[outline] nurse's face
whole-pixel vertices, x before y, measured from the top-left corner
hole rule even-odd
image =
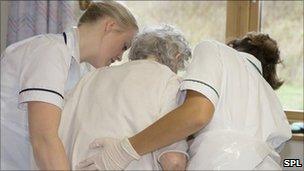
[[[132,29],[124,31],[119,31],[118,29],[114,29],[109,32],[103,36],[100,42],[96,58],[94,63],[94,67],[99,68],[99,67],[108,66],[112,63],[118,60],[120,61],[124,52],[129,48],[134,37],[137,31]]]

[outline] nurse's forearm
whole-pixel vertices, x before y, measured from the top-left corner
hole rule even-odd
[[[36,137],[31,139],[31,141],[35,158],[37,166],[42,170],[69,170],[69,167],[67,159],[63,145],[59,137],[57,136],[54,137],[48,136]]]
[[[156,122],[141,132],[130,138],[129,139],[130,142],[139,155],[142,155],[163,147],[183,139],[192,134],[196,132],[205,126],[212,118],[214,109],[212,103],[206,98],[201,95],[194,92],[188,93],[185,101],[183,105],[172,111]]]
[[[129,139],[130,143],[139,155],[143,155],[147,153],[151,152],[159,148],[161,148],[178,141],[183,139],[199,130],[202,126],[199,120],[194,120],[190,119],[196,113],[195,111],[191,112],[181,106],[169,113],[165,116],[141,132],[130,138]]]

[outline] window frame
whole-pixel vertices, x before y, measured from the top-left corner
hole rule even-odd
[[[298,122],[304,122],[304,115],[303,111],[289,110],[285,110],[285,113],[289,122],[289,123]],[[304,134],[293,134],[292,139],[293,140],[300,141],[304,141]]]
[[[256,1],[227,1],[227,5],[226,24],[226,42],[230,41],[231,39],[240,38],[244,36],[247,32],[254,31],[259,31],[260,29],[260,4],[258,0],[254,0]]]

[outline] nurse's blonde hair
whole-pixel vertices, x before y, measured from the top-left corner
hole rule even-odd
[[[135,18],[129,10],[121,4],[117,2],[113,1],[104,1],[98,2],[84,1],[80,1],[80,8],[85,11],[80,18],[78,23],[78,27],[86,23],[93,23],[106,16],[110,17],[114,19],[118,22],[119,26],[123,28],[124,29],[128,29],[130,28],[138,30],[138,27],[137,22]]]

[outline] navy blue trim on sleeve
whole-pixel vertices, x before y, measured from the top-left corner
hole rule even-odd
[[[63,32],[63,35],[65,44],[67,44],[67,37],[65,32]]]
[[[58,95],[63,99],[64,99],[63,95],[62,95],[59,93],[55,91],[47,89],[39,88],[29,88],[27,89],[22,90],[18,93],[21,94],[22,92],[29,91],[45,91],[53,93]]]
[[[259,68],[251,61],[248,59],[247,59],[255,68],[261,75],[263,75]]]
[[[218,93],[213,87],[206,83],[201,81],[190,79],[186,79],[182,81],[187,81],[196,82],[207,86],[213,90],[216,94],[218,97],[219,99],[219,94]]]

